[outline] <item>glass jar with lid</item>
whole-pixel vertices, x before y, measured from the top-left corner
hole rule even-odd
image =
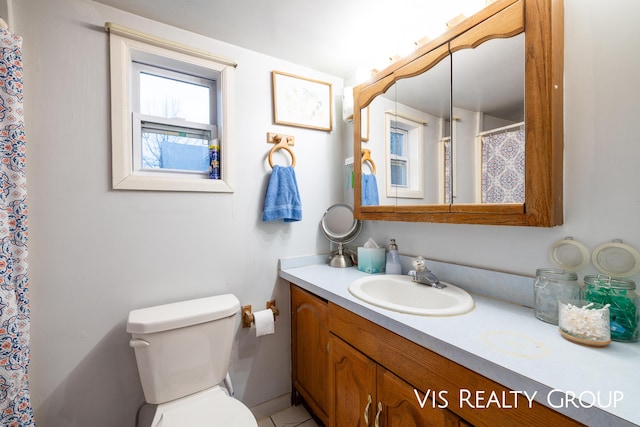
[[[638,340],[639,334],[638,326],[639,318],[639,296],[636,290],[636,283],[632,280],[599,275],[589,275],[584,277],[585,289],[585,299],[592,302],[604,305],[609,305],[611,334],[611,340],[629,342]]]
[[[581,299],[581,288],[577,280],[577,273],[561,269],[549,268],[541,268],[536,270],[536,278],[534,282],[534,313],[537,318],[546,322],[557,325],[558,323],[558,300],[563,299]]]

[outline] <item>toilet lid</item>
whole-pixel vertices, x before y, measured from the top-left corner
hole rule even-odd
[[[224,388],[217,386],[177,400],[158,405],[152,427],[242,427],[257,427],[257,422],[251,411],[238,400],[228,395]]]

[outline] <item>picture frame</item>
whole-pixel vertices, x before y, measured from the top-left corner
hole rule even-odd
[[[333,109],[332,84],[279,71],[272,71],[272,90],[274,122],[276,124],[327,131],[332,131],[333,119]]]

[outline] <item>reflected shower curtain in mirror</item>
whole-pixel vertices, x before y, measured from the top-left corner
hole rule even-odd
[[[29,338],[30,320],[27,267],[27,220],[25,154],[25,137],[23,111],[23,99],[22,38],[0,28],[0,235],[0,426],[35,426],[28,384],[28,366],[30,357]]]
[[[451,138],[446,137],[441,139],[442,148],[443,176],[443,184],[444,198],[440,203],[449,204],[453,203],[453,180],[452,149]]]
[[[482,203],[524,203],[525,199],[525,133],[523,129],[482,136],[482,167],[481,198]]]

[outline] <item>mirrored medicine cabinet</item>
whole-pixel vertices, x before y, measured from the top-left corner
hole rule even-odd
[[[366,152],[370,162],[354,162],[355,180],[354,208],[356,219],[377,220],[530,226],[548,227],[562,224],[563,82],[563,2],[559,0],[498,0],[417,49],[413,54],[396,62],[354,89],[354,153]],[[369,164],[377,164],[376,180],[378,196],[372,205],[368,196],[362,197],[362,174],[374,173]]]

